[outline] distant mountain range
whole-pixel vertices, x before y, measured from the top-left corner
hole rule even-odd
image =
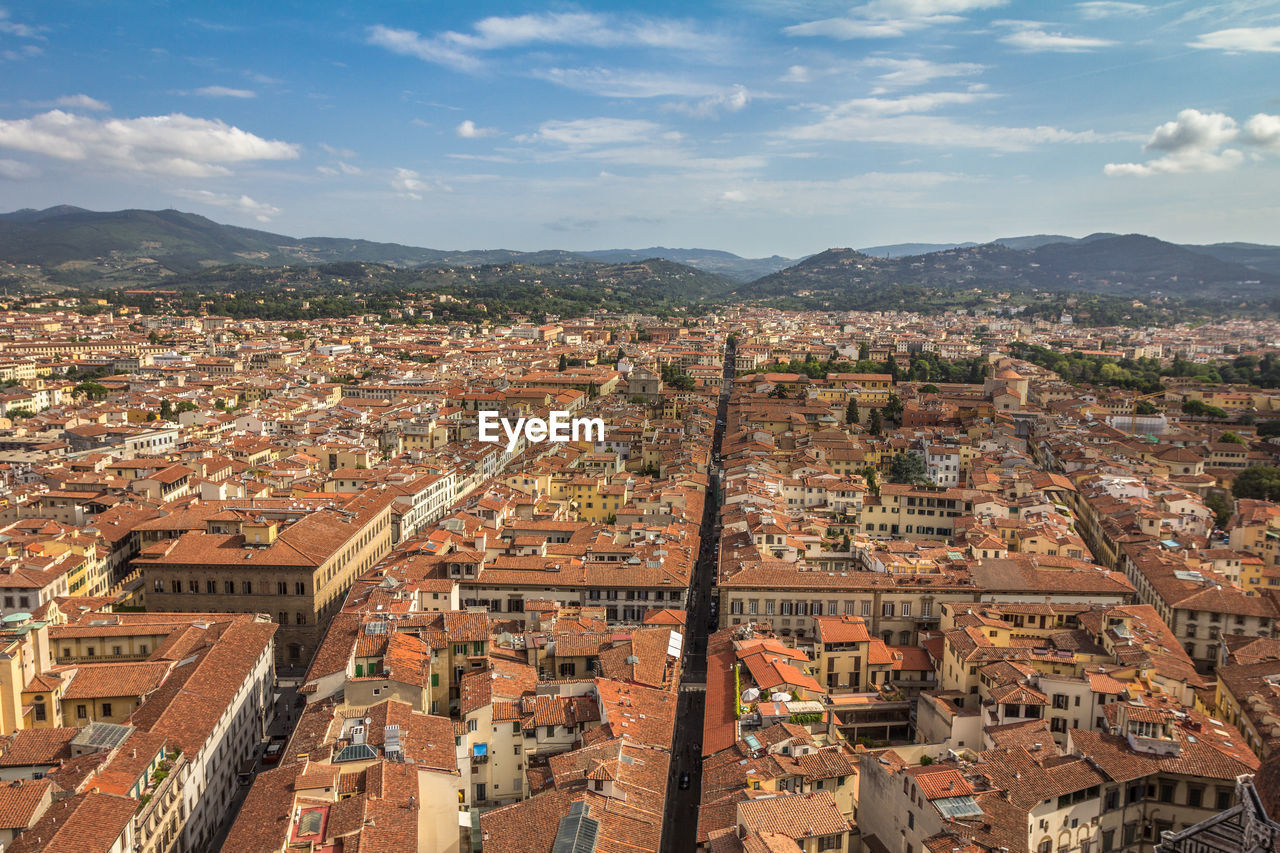
[[[1229,299],[1239,303],[1280,297],[1280,247],[1227,244],[1204,247],[1181,246],[1142,235],[1095,234],[1085,238],[1048,242],[1049,237],[1018,238],[917,254],[883,257],[848,249],[831,249],[740,287],[736,294],[747,299],[765,299],[785,294],[826,300],[833,305],[870,301],[869,294],[905,286],[954,291],[977,289],[987,292],[1034,290],[1101,294],[1125,297],[1169,296],[1192,301]],[[1027,248],[1010,248],[1010,242]]]
[[[0,260],[41,267],[54,277],[90,277],[102,268],[148,268],[152,275],[193,273],[209,267],[231,264],[267,266],[353,262],[377,263],[400,269],[473,267],[517,263],[543,267],[626,264],[657,258],[701,271],[697,289],[702,296],[718,290],[746,299],[783,299],[804,293],[837,298],[838,304],[856,303],[856,294],[906,286],[953,290],[1039,290],[1141,297],[1152,294],[1202,300],[1224,297],[1249,300],[1280,296],[1280,247],[1245,243],[1178,245],[1142,235],[1101,233],[1075,238],[1057,234],[1000,238],[988,243],[907,243],[854,249],[831,249],[798,261],[776,255],[753,259],[718,250],[666,248],[522,252],[504,249],[451,251],[353,239],[320,237],[299,238],[218,223],[201,216],[176,210],[96,212],[69,206],[0,214]],[[662,268],[664,278],[680,275],[674,266]],[[724,287],[716,287],[705,274],[722,278]]]

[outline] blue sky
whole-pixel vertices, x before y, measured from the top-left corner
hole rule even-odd
[[[351,236],[444,248],[712,247],[751,256],[893,242],[981,240],[1027,233],[1142,232],[1177,241],[1280,241],[1280,0],[1218,2],[1030,2],[1022,0],[867,0],[863,2],[584,3],[516,4],[416,2],[359,3],[0,2],[0,210],[68,203],[98,209],[177,207],[222,221],[295,235]]]

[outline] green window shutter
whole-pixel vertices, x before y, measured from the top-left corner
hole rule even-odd
[[[363,668],[364,670],[363,664],[357,663],[355,667],[355,674],[357,678],[363,676]]]
[[[432,673],[431,678],[431,687],[439,687],[439,673]]]

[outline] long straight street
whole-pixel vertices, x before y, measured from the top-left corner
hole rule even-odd
[[[718,403],[707,491],[700,534],[700,553],[692,576],[687,608],[688,618],[685,635],[685,649],[666,806],[667,821],[664,829],[662,849],[665,853],[686,853],[695,849],[698,809],[701,787],[701,743],[704,714],[707,645],[711,622],[711,605],[717,569],[719,537],[720,456],[727,415],[729,392],[735,374],[734,365],[735,351],[732,342],[727,348]]]

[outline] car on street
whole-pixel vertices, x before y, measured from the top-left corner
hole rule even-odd
[[[272,764],[276,764],[280,761],[285,744],[282,740],[274,740],[267,745],[262,758],[263,765]]]
[[[682,773],[679,779],[679,789],[686,790],[690,787],[691,781],[691,777],[690,773],[686,771],[687,772]]]

